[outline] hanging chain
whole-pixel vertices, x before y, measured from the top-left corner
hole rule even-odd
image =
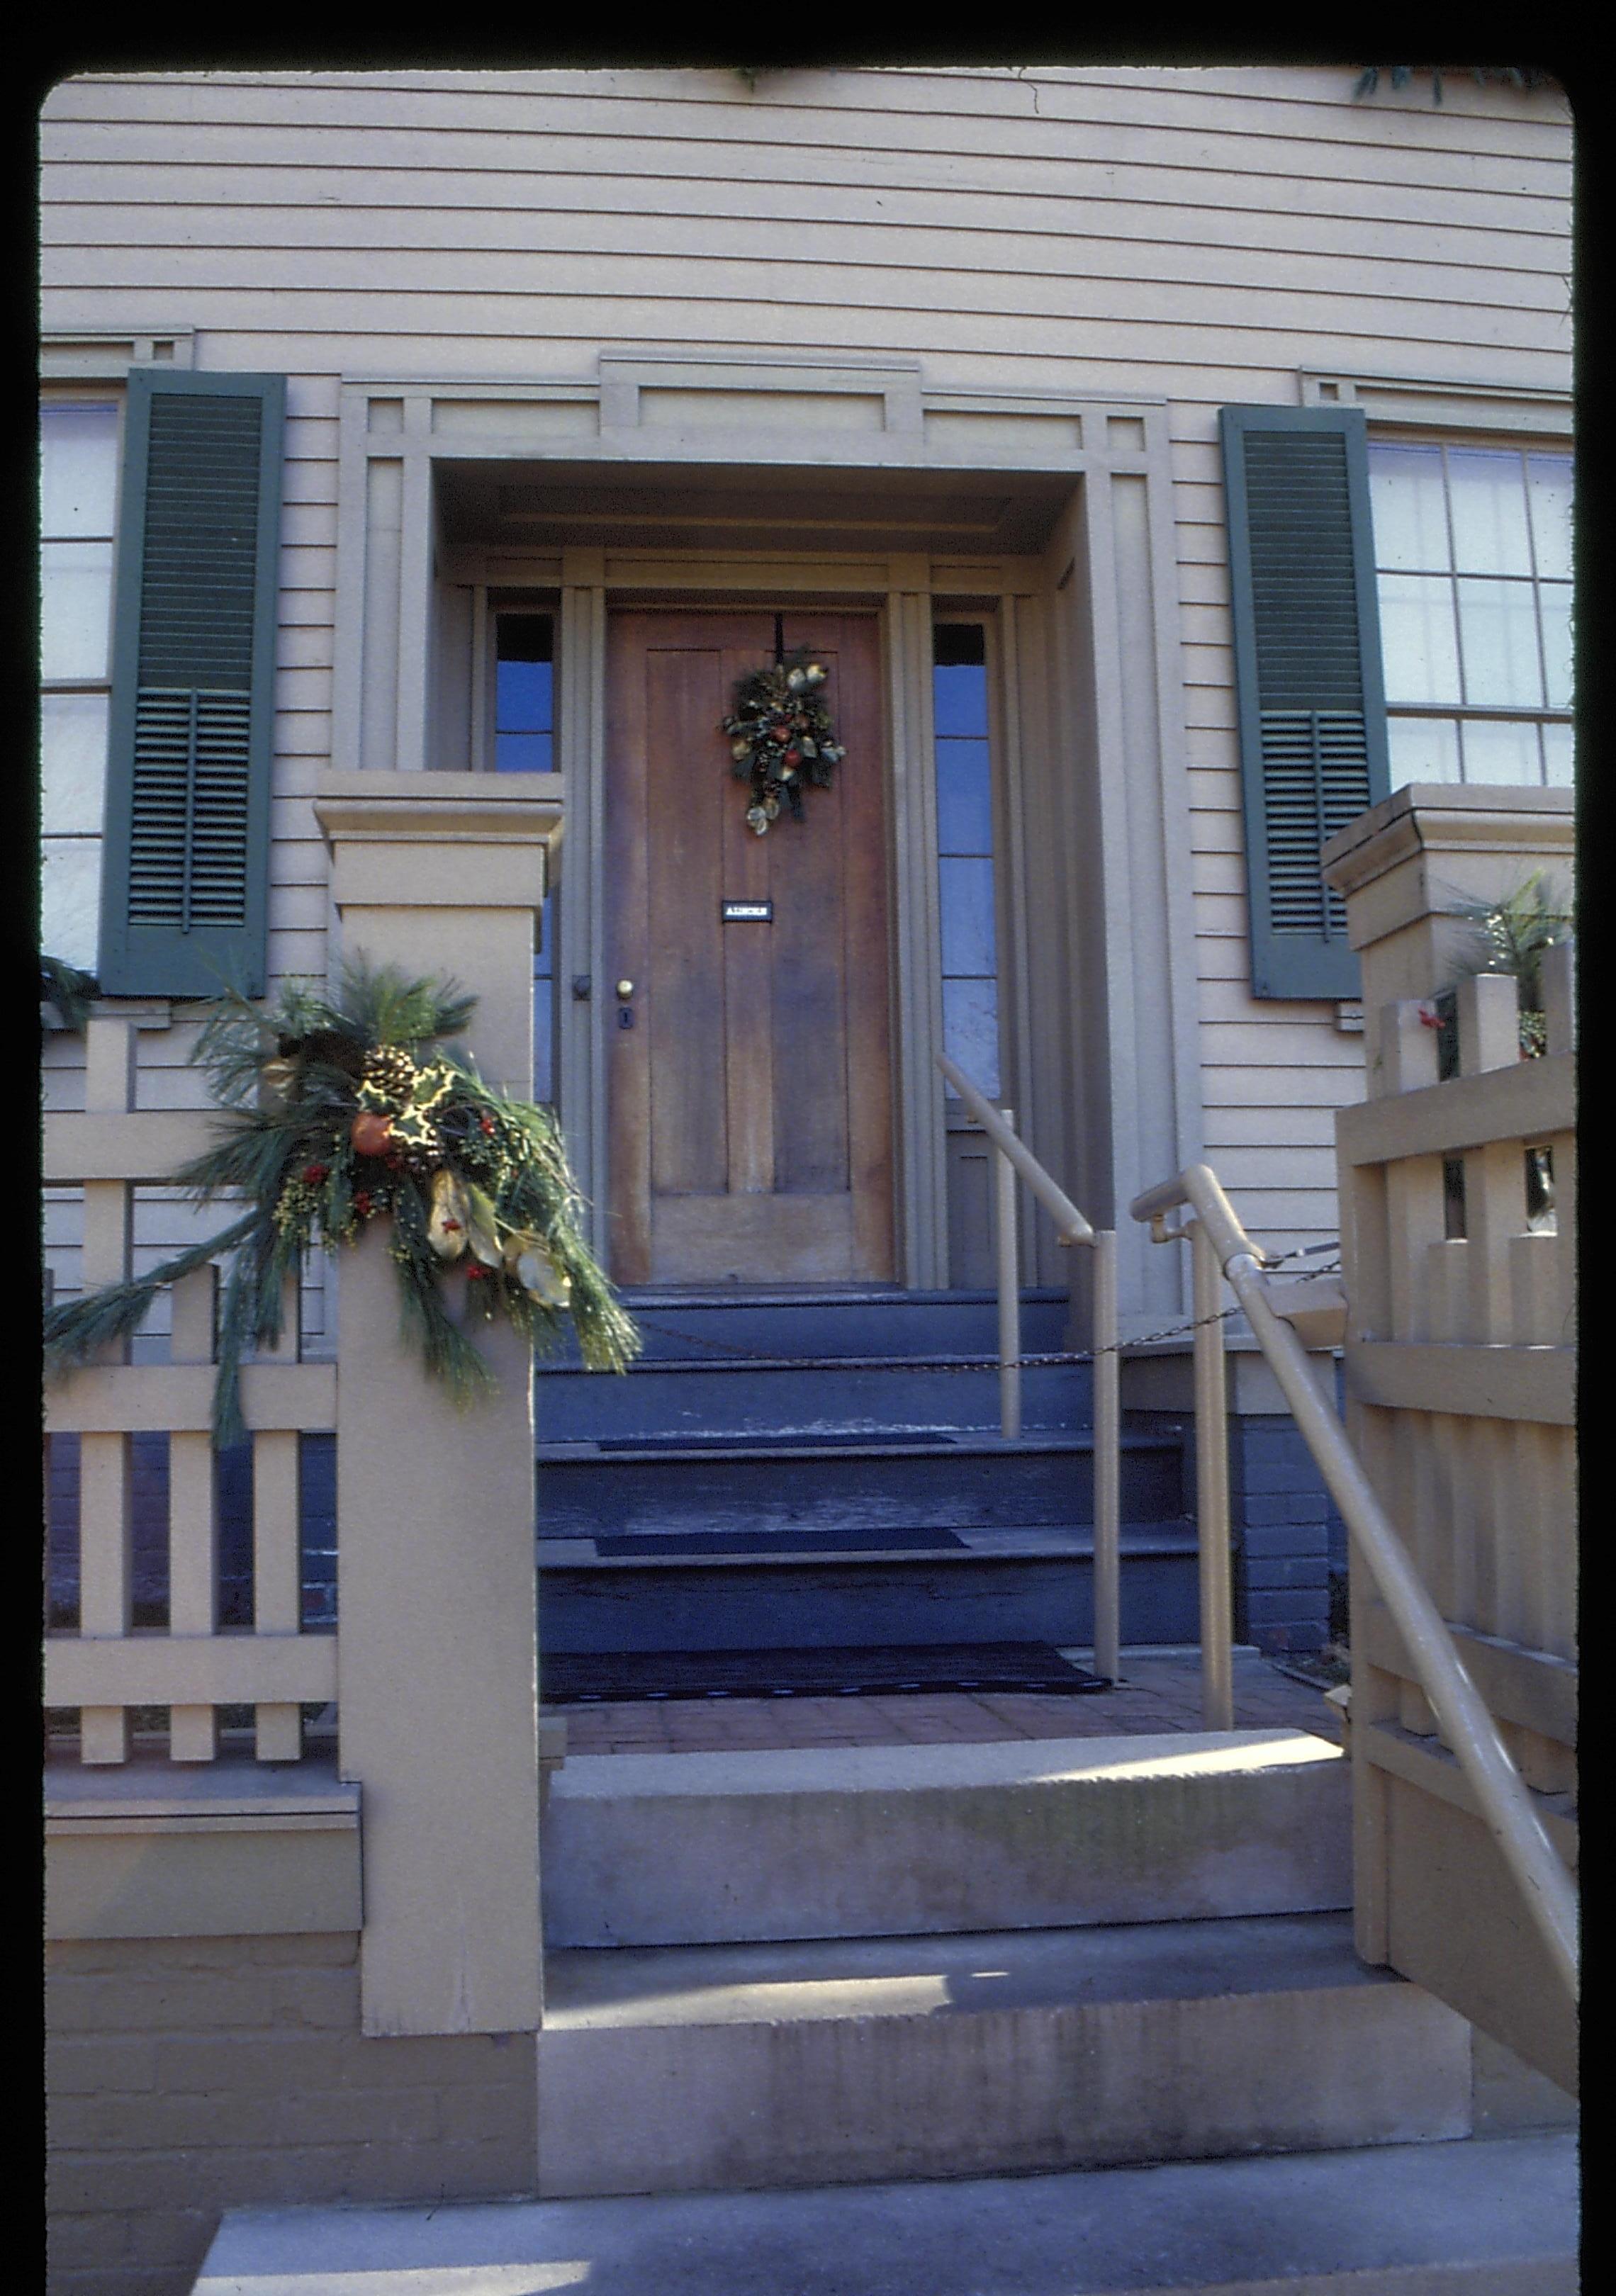
[[[1120,1354],[1162,1341],[1189,1335],[1207,1324],[1222,1323],[1242,1312],[1237,1301],[1212,1316],[1185,1320],[1098,1349],[1067,1349],[1020,1355],[1012,1360],[1021,1367],[1032,1368],[1091,1362],[1108,1353]],[[752,1363],[769,1363],[785,1360],[729,1342],[676,1330],[636,1315],[635,1320],[642,1329],[682,1340],[686,1345]],[[1001,1359],[997,1354],[939,1359],[913,1358],[914,1365],[945,1374],[997,1367]],[[1293,1248],[1283,1253],[1262,1256],[1265,1272],[1284,1266],[1290,1261],[1340,1252],[1339,1238],[1324,1243]],[[887,1359],[833,1357],[788,1359],[800,1367],[850,1367],[861,1362]],[[1298,1271],[1305,1281],[1340,1273],[1339,1260],[1325,1267]],[[664,1369],[665,1364],[646,1365],[645,1369]]]

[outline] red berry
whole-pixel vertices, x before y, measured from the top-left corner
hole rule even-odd
[[[305,1167],[301,1177],[306,1183],[311,1185],[323,1185],[329,1176],[328,1168],[315,1161]]]
[[[485,1135],[491,1135],[496,1128],[493,1119],[488,1114],[485,1113],[480,1117],[480,1128]]]

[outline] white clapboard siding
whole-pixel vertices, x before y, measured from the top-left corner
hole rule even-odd
[[[325,855],[309,803],[317,765],[329,754],[339,381],[344,373],[590,381],[601,350],[656,345],[920,358],[928,387],[1140,394],[1168,402],[1203,1088],[1209,1134],[1255,1233],[1333,1233],[1331,1188],[1315,1178],[1336,1107],[1362,1095],[1362,1038],[1338,1029],[1333,1006],[1255,1002],[1244,994],[1246,894],[1218,413],[1225,403],[1296,404],[1298,367],[1561,390],[1570,384],[1570,116],[1563,94],[1447,78],[1440,108],[1425,78],[1354,102],[1355,65],[1291,67],[903,67],[761,72],[753,89],[728,70],[100,74],[59,84],[41,115],[44,324],[47,329],[193,327],[203,365],[289,374],[270,914],[271,973],[318,972],[325,964]],[[45,1068],[51,1105],[71,1105],[75,1054],[53,1043]]]

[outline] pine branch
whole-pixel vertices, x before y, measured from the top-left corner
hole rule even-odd
[[[40,955],[41,999],[53,1005],[69,1031],[81,1033],[89,1017],[91,1001],[99,990],[94,977],[51,955]]]
[[[44,1324],[44,1362],[45,1380],[52,1384],[94,1358],[105,1346],[130,1339],[144,1320],[160,1292],[245,1242],[260,1218],[256,1207],[242,1218],[216,1236],[174,1257],[143,1279],[98,1289],[48,1310]]]
[[[623,1370],[641,1342],[582,1236],[583,1206],[553,1112],[488,1088],[470,1056],[441,1046],[469,1023],[476,1001],[448,979],[414,980],[358,958],[345,967],[332,993],[312,982],[289,983],[273,1005],[259,1007],[233,988],[217,998],[192,1053],[224,1115],[212,1140],[174,1175],[174,1184],[196,1201],[244,1196],[251,1208],[220,1234],[168,1261],[140,1283],[107,1287],[54,1311],[46,1323],[46,1374],[55,1378],[139,1327],[160,1290],[221,1254],[232,1254],[220,1305],[213,1440],[221,1448],[243,1439],[241,1371],[250,1347],[274,1345],[281,1334],[285,1285],[309,1245],[354,1240],[365,1219],[390,1216],[404,1341],[461,1408],[497,1386],[484,1357],[444,1301],[443,1268],[429,1232],[428,1183],[447,1168],[476,1210],[472,1242],[480,1273],[468,1295],[467,1316],[504,1313],[533,1347],[553,1347],[570,1316],[588,1367]],[[356,1147],[356,1119],[381,1107],[389,1148]],[[546,1254],[568,1287],[564,1295],[541,1268],[530,1292],[519,1274],[528,1252]]]

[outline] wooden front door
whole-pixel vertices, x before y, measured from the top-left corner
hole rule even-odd
[[[608,1036],[611,1268],[625,1283],[812,1283],[892,1280],[894,1271],[884,767],[877,625],[873,615],[801,612],[784,617],[784,645],[810,644],[830,674],[824,693],[845,755],[828,790],[808,788],[801,823],[783,814],[761,838],[746,825],[749,784],[734,778],[724,718],[740,676],[774,659],[773,613],[635,611],[613,618],[609,647],[606,817],[607,975],[596,1007]],[[773,919],[725,919],[726,903],[769,904]]]

